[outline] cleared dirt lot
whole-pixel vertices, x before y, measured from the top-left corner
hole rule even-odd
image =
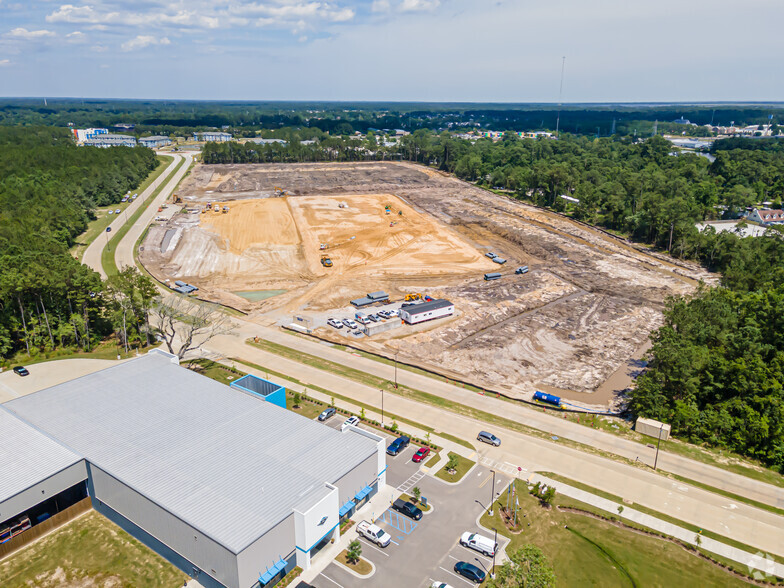
[[[646,342],[649,332],[661,323],[661,309],[666,296],[691,292],[699,281],[714,279],[694,264],[676,264],[663,256],[643,252],[600,231],[485,191],[421,166],[391,163],[197,166],[180,190],[188,208],[197,209],[209,200],[229,204],[230,213],[180,214],[166,225],[152,228],[143,247],[142,262],[160,279],[181,279],[199,286],[208,297],[283,323],[294,314],[311,316],[314,326],[368,291],[385,290],[398,300],[407,292],[423,292],[455,301],[457,315],[416,329],[400,328],[351,343],[410,362],[524,398],[542,387],[574,399],[603,404],[612,399],[614,390],[600,387],[614,373],[621,369]],[[285,290],[272,298],[252,303],[235,292]],[[318,334],[345,343],[344,335],[322,326]],[[509,260],[499,267],[483,255],[490,250]],[[501,270],[503,279],[485,283],[483,273]],[[335,265],[324,269],[319,259],[326,252]],[[514,269],[523,264],[532,268],[527,275],[514,275]],[[288,197],[275,199],[276,187],[288,191]],[[616,373],[612,388],[624,386]]]

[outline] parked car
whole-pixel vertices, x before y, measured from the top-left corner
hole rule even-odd
[[[121,209],[117,208],[119,209],[115,209],[115,214],[119,214],[121,213]]]
[[[443,582],[437,581],[435,581],[432,583],[430,588],[453,588],[448,584]]]
[[[355,416],[350,416],[341,426],[341,431],[343,431],[349,427],[350,426],[356,426],[358,425],[360,421],[359,417]]]
[[[29,372],[25,367],[21,366],[17,366],[13,368],[13,372],[20,376],[28,376]]]
[[[394,501],[392,508],[397,511],[414,520],[419,520],[422,518],[423,514],[422,510],[420,509],[412,503],[399,499]]]
[[[320,421],[325,421],[330,418],[336,414],[336,409],[333,407],[329,407],[322,411],[318,417],[319,422]]]
[[[430,447],[422,447],[413,455],[413,461],[418,463],[424,460],[430,453]]]
[[[353,331],[352,330],[352,335],[359,336],[363,334],[361,331],[357,330]]]
[[[399,316],[399,310],[395,309],[393,309],[389,311],[390,316]]]
[[[359,328],[358,324],[353,321],[354,320],[348,319],[342,319],[342,321],[341,321],[344,325],[350,329],[354,330]]]
[[[360,535],[375,543],[382,548],[388,546],[391,541],[391,536],[381,528],[364,520],[357,525],[357,530]]]
[[[374,314],[367,315],[367,319],[374,322],[378,322],[380,319],[378,315],[374,313]]]
[[[113,210],[109,210],[108,213],[108,215],[113,215],[114,213],[114,211]]]
[[[408,446],[410,442],[410,438],[406,436],[401,436],[393,441],[387,448],[387,454],[394,456],[398,455],[398,454]]]
[[[485,431],[481,431],[477,436],[477,440],[483,442],[493,445],[497,447],[500,446],[501,442],[500,438],[490,433]]]
[[[328,318],[327,320],[327,324],[337,329],[342,329],[344,325],[340,322],[336,320],[333,318]]]
[[[460,544],[465,547],[473,549],[488,557],[492,557],[495,553],[498,547],[498,545],[491,539],[476,533],[464,532],[460,539]]]
[[[467,562],[459,561],[454,565],[454,571],[458,574],[476,583],[480,583],[484,581],[486,575],[484,571],[472,564]]]

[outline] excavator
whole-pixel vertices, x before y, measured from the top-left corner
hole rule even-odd
[[[328,268],[333,266],[333,262],[332,261],[327,255],[321,257],[321,263],[324,267]]]
[[[406,294],[405,299],[406,302],[414,301],[423,299],[423,295],[419,293],[414,293],[410,294]]]

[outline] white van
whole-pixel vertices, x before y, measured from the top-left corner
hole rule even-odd
[[[464,532],[460,539],[460,544],[465,547],[471,548],[491,558],[496,552],[498,545],[491,539],[475,533]]]

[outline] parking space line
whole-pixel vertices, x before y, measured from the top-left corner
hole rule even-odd
[[[386,553],[377,547],[368,540],[363,537],[364,540],[361,542],[365,545],[377,551],[383,555],[387,557],[390,555]]]
[[[461,548],[465,550],[470,552],[479,560],[489,565],[491,563],[491,559],[470,548],[465,546],[461,544],[458,544]]]
[[[341,588],[345,588],[343,586],[323,573],[322,572],[321,576],[333,583]]]
[[[460,576],[456,574],[452,571],[446,569],[440,566],[439,567],[440,569],[449,574],[457,578],[470,585],[474,585],[471,582],[461,576]]]

